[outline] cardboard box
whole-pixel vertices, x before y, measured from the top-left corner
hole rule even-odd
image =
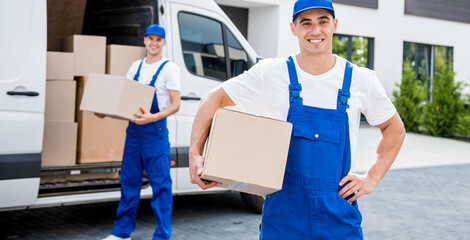
[[[214,117],[204,153],[205,161],[202,178],[207,180],[221,182],[223,187],[238,191],[264,196],[273,192],[280,190],[282,186],[292,130],[292,124],[287,122],[248,114],[226,109],[219,109]]]
[[[76,159],[77,135],[77,123],[71,122],[72,123],[64,122],[45,122],[42,158],[41,166],[68,166],[75,165]]]
[[[118,45],[107,45],[106,62],[106,74],[114,75],[119,76],[126,76],[128,70],[133,62],[142,59],[146,57],[146,51],[145,47],[134,46]]]
[[[74,77],[75,57],[73,53],[63,52],[47,52],[47,61],[46,80],[70,80],[72,81]]]
[[[63,40],[62,47],[63,51],[72,52],[75,54],[75,65],[74,76],[86,76],[90,73],[104,74],[106,65],[106,37],[99,36],[79,35],[73,35],[68,37]]]
[[[86,86],[80,106],[80,110],[90,111],[92,112],[101,113],[113,118],[129,120],[135,118],[134,113],[141,113],[140,106],[149,111],[150,109],[155,92],[155,88],[124,77],[118,76],[94,74],[89,74]]]
[[[81,164],[86,163],[121,162],[123,153],[126,134],[126,128],[128,124],[128,121],[112,119],[107,117],[102,119],[94,115],[94,113],[78,110],[78,104],[77,105],[76,121],[78,122],[78,134],[77,157],[77,163]],[[77,104],[80,103],[82,98],[85,87],[87,83],[87,77],[81,77],[76,79],[78,84],[77,91]]]
[[[75,117],[76,81],[58,80],[56,81],[46,81],[46,93],[45,116],[45,121],[60,122],[74,122]]]

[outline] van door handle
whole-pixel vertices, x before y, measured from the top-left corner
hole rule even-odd
[[[39,93],[34,91],[8,91],[7,94],[13,96],[13,95],[28,96],[28,97],[39,96]]]
[[[198,101],[202,99],[199,97],[185,96],[181,96],[181,100],[193,100]]]

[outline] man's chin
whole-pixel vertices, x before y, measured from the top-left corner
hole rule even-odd
[[[147,51],[148,54],[152,56],[156,56],[160,54],[160,52],[158,51]]]

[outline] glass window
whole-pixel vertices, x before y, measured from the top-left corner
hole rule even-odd
[[[215,78],[222,80],[227,80],[227,69],[224,45],[223,36],[223,25],[219,22],[208,18],[193,14],[181,12],[178,17],[182,47],[186,68],[191,72],[197,75]]]
[[[231,72],[231,77],[237,76],[238,75],[242,73],[246,70],[247,70],[248,62],[248,55],[238,41],[231,32],[227,29],[226,33],[228,46],[228,52],[230,64]]]
[[[373,38],[369,38],[358,36],[352,36],[336,34],[333,37],[333,53],[344,58],[361,67],[365,67],[373,69]]]
[[[349,39],[347,36],[335,35],[333,37],[333,53],[346,59],[348,59],[348,43]]]
[[[453,48],[444,46],[438,46],[408,42],[404,42],[403,58],[404,60],[409,59],[413,68],[414,68],[417,75],[417,79],[427,85],[429,94],[431,90],[431,80],[434,75],[435,71],[435,63],[439,60],[443,59],[448,62],[452,63],[453,59]]]
[[[368,38],[355,36],[353,37],[352,38],[352,52],[351,61],[359,66],[364,67],[368,67]]]

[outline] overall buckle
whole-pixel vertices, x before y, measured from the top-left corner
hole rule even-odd
[[[340,89],[338,92],[338,104],[347,108],[349,108],[348,101],[350,97],[350,91],[346,90],[344,90]]]
[[[290,99],[292,103],[296,98],[297,100],[300,96],[300,93],[302,89],[301,85],[299,84],[289,84],[289,90],[291,95],[291,99]]]

